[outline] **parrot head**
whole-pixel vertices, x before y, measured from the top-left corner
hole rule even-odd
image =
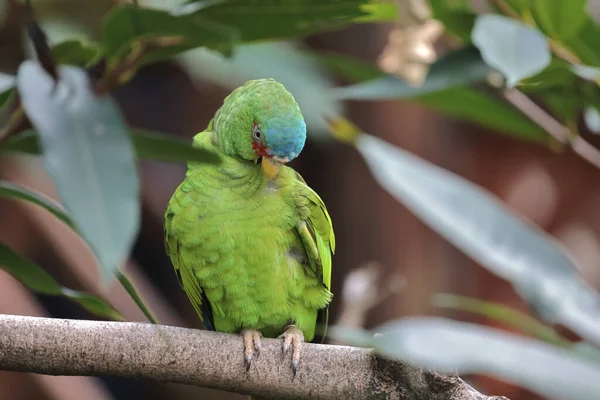
[[[295,159],[303,149],[306,139],[306,125],[298,105],[293,97],[282,84],[272,79],[258,79],[249,81],[235,90],[225,99],[224,103],[215,116],[213,129],[215,133],[216,143],[221,149],[230,155],[261,164],[265,173],[271,177],[275,176],[282,165]]]

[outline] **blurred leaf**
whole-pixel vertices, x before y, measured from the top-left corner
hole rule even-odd
[[[550,37],[559,40],[564,40],[572,38],[576,35],[586,22],[587,16],[586,8],[587,0],[532,0],[531,4],[534,19],[544,32]]]
[[[583,100],[579,92],[575,87],[556,87],[554,88],[546,89],[535,93],[536,96],[541,99],[544,104],[551,110],[553,114],[557,116],[560,121],[564,123],[569,123],[575,121],[583,104]]]
[[[596,108],[592,107],[586,107],[584,110],[584,120],[587,127],[591,132],[596,133],[600,133],[600,114]]]
[[[100,298],[94,295],[69,289],[61,286],[54,278],[43,269],[17,253],[4,244],[0,243],[0,267],[5,270],[17,279],[26,287],[35,292],[46,295],[61,295],[80,304],[82,307],[96,315],[107,318],[118,320],[124,320],[123,316],[110,305]]]
[[[153,316],[150,311],[146,306],[133,285],[129,279],[120,271],[118,270],[117,275],[119,281],[136,304],[152,324],[157,324],[158,322]]]
[[[551,54],[545,37],[538,31],[516,20],[499,15],[488,14],[479,16],[476,21],[472,34],[473,43],[478,47],[485,62],[491,67],[498,69],[507,78],[507,86],[513,87],[521,80],[537,74],[549,65],[551,61]]]
[[[58,64],[68,64],[83,67],[88,67],[98,62],[102,56],[102,52],[101,49],[97,43],[84,43],[78,40],[68,40],[58,44],[52,48],[52,55]]]
[[[12,152],[31,154],[40,154],[39,138],[36,131],[32,129],[28,129],[11,136],[0,142],[0,154],[5,153],[14,153]]]
[[[565,45],[573,51],[580,58],[582,63],[589,65],[600,66],[600,40],[597,39],[600,37],[600,29],[596,23],[590,18],[588,17],[582,28],[575,37],[572,38],[565,41]]]
[[[399,13],[397,4],[394,2],[382,0],[369,0],[361,2],[363,3],[361,8],[365,13],[366,15],[355,18],[352,22],[361,23],[391,22],[396,22],[398,18],[398,13]]]
[[[0,180],[0,197],[2,197],[17,200],[24,200],[35,204],[44,208],[60,220],[70,227],[75,228],[69,216],[51,199],[39,193],[37,193],[14,183],[8,181]]]
[[[544,320],[565,325],[584,338],[596,344],[600,344],[600,296],[584,281],[566,250],[553,238],[541,230],[518,217],[494,196],[471,182],[373,136],[363,133],[349,121],[340,118],[332,122],[332,134],[354,143],[362,155],[378,183],[426,224],[452,244],[490,271],[511,282],[519,294]]]
[[[346,79],[352,82],[358,82],[367,81],[387,75],[375,65],[371,63],[367,62],[341,54],[338,54],[330,52],[312,52],[311,55],[319,61],[324,66],[328,69],[339,74]]]
[[[55,182],[62,202],[69,212],[79,231],[92,248],[101,265],[104,281],[111,279],[128,255],[138,232],[140,219],[139,184],[132,142],[118,109],[110,97],[96,97],[85,71],[71,66],[62,66],[60,72],[61,80],[55,83],[36,61],[26,61],[20,66],[17,77],[17,85],[25,111],[40,134],[45,166]]]
[[[3,112],[4,108],[9,102],[14,95],[15,93],[14,87],[12,87],[0,93],[0,113]]]
[[[218,155],[204,149],[193,147],[191,140],[182,139],[174,136],[169,136],[152,131],[141,129],[134,129],[132,137],[138,158],[167,162],[189,162],[218,163],[219,159]]]
[[[520,15],[524,15],[529,9],[531,0],[504,0],[504,3],[507,5],[514,11]]]
[[[450,6],[447,0],[429,0],[430,5],[433,17],[443,23],[445,29],[460,38],[466,43],[471,43],[471,34],[477,15],[471,11],[468,7],[461,7],[459,8]]]
[[[134,129],[131,134],[137,157],[141,159],[151,159],[156,161],[169,162],[193,162],[218,163],[219,159],[217,155],[204,149],[193,147],[191,140],[185,140],[177,137],[142,129]],[[32,154],[40,154],[39,137],[35,130],[31,129],[23,131],[16,135],[10,137],[0,143],[0,154],[5,153],[16,152]]]
[[[503,101],[492,97],[480,91],[467,88],[457,87],[424,95],[413,99],[419,103],[454,117],[477,123],[494,129],[502,133],[522,139],[544,142],[549,141],[549,136],[544,130],[515,108]]]
[[[548,139],[547,133],[523,114],[503,101],[494,98],[480,91],[464,87],[454,87],[413,97],[411,100],[454,117],[477,123],[497,130],[503,133],[529,140],[544,141]],[[383,72],[373,65],[342,55],[315,53],[315,57],[328,68],[339,73],[351,81],[363,81],[383,76]]]
[[[370,336],[375,332],[382,334],[372,339],[369,347],[374,347],[376,352],[386,357],[441,372],[463,375],[475,373],[489,375],[530,390],[549,399],[576,400],[600,398],[600,364],[587,359],[576,353],[532,339],[519,336],[495,329],[473,324],[432,317],[408,317],[384,324],[374,329]],[[365,346],[369,333],[351,330],[351,336],[360,338],[360,345]],[[333,327],[331,336],[336,337],[342,329],[338,327]]]
[[[146,63],[170,57],[183,51],[198,47],[207,47],[225,54],[231,54],[234,42],[239,38],[234,28],[216,22],[207,20],[199,16],[195,17],[187,15],[179,16],[173,15],[166,11],[144,8],[137,8],[130,4],[122,4],[111,9],[104,19],[101,31],[101,41],[104,51],[108,58],[121,57],[130,50],[136,40],[145,39],[155,39],[167,37],[180,37],[183,42],[179,45],[153,49],[144,59]]]
[[[571,65],[571,69],[574,74],[581,78],[592,81],[596,81],[600,80],[600,68],[583,65]]]
[[[388,75],[366,82],[335,89],[334,93],[337,98],[347,100],[378,100],[408,98],[453,87],[466,85],[484,80],[491,70],[482,59],[477,49],[473,47],[468,47],[449,53],[433,64],[423,85],[419,87],[414,87],[392,75]]]
[[[554,58],[547,67],[538,74],[522,80],[519,84],[519,89],[523,91],[532,92],[542,89],[546,89],[558,87],[566,87],[570,90],[575,90],[574,85],[576,81],[576,77],[572,70],[571,65],[560,59]]]
[[[569,348],[573,348],[573,343],[563,338],[553,329],[545,325],[526,314],[502,304],[479,300],[478,299],[448,294],[436,294],[433,303],[436,307],[465,311],[477,314],[503,322],[541,340],[548,342],[552,344]]]
[[[362,22],[395,21],[397,14],[395,4],[385,0],[307,0],[290,2],[290,0],[231,0],[227,1],[193,2],[201,6],[199,10],[187,15],[197,17],[234,27],[239,31],[241,40],[245,42],[269,39],[280,39],[305,36],[319,32],[329,31],[341,28],[353,22]]]
[[[17,279],[25,286],[31,290],[44,295],[60,295],[61,287],[51,275],[38,266],[30,262],[4,244],[0,243],[0,267],[12,275]]]
[[[9,90],[14,86],[15,82],[15,77],[12,75],[7,74],[3,73],[0,72],[0,92],[4,93]],[[0,101],[0,105],[2,104]]]
[[[319,62],[307,51],[300,49],[295,45],[283,42],[270,42],[242,45],[237,47],[234,55],[229,59],[225,59],[214,53],[204,49],[196,49],[180,56],[179,61],[188,74],[195,79],[209,80],[225,87],[232,89],[242,85],[248,80],[258,78],[271,77],[282,83],[292,93],[299,105],[306,121],[309,137],[314,138],[323,137],[327,130],[327,126],[323,120],[323,115],[336,115],[343,112],[343,106],[339,100],[330,95],[333,83]]]
[[[29,190],[14,183],[0,180],[0,197],[16,200],[23,200],[28,201],[42,207],[59,219],[79,234],[77,229],[69,216],[49,199],[38,193]],[[70,298],[78,302],[85,308],[94,313],[99,315],[110,316],[109,311],[103,301],[92,295],[86,293],[74,291],[60,286],[59,292],[45,294],[61,294]],[[154,318],[137,293],[132,283],[121,272],[117,271],[117,278],[132,298],[149,320],[151,323],[157,323]],[[48,275],[43,269],[39,279],[47,279],[44,275]],[[34,288],[31,285],[25,285],[41,293],[46,293]],[[117,318],[113,316],[116,319],[122,319],[121,317]]]

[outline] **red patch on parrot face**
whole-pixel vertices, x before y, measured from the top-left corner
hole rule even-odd
[[[252,146],[253,149],[257,155],[261,157],[271,158],[273,157],[270,153],[269,155],[269,150],[268,148],[261,140],[253,139]],[[257,123],[255,122],[253,126],[253,132],[257,127]]]

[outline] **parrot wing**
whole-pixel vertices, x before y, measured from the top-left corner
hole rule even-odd
[[[181,255],[180,244],[176,237],[171,234],[172,230],[172,223],[175,213],[170,204],[165,213],[165,245],[166,251],[170,258],[175,269],[178,280],[182,288],[187,294],[193,306],[207,330],[215,331],[214,321],[211,307],[207,297],[200,286],[198,281],[195,277],[192,269],[181,260]]]
[[[308,186],[300,174],[296,173],[297,178],[302,184],[302,188],[299,202],[302,208],[308,209],[308,213],[304,212],[300,212],[301,221],[296,229],[301,239],[309,259],[309,266],[316,274],[320,278],[327,289],[331,290],[332,256],[335,251],[335,237],[331,219],[324,203],[317,193]],[[324,330],[321,336],[321,343],[325,339],[328,321],[328,306],[319,311],[318,321],[323,325]]]

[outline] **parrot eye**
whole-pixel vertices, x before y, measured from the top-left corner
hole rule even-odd
[[[260,129],[257,124],[254,124],[253,131],[253,138],[258,141],[261,138],[262,134],[260,130]]]

